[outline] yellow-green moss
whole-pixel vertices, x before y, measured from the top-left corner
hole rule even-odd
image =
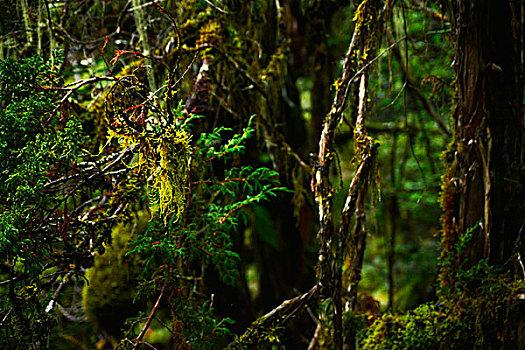
[[[454,277],[455,287],[448,289],[448,293],[442,292],[439,300],[432,304],[424,304],[406,314],[386,314],[376,319],[373,324],[361,333],[361,348],[366,350],[421,349],[429,350],[448,349],[523,349],[525,343],[523,311],[525,304],[517,297],[525,292],[525,281],[517,280],[490,267],[485,260],[468,270],[457,272]]]
[[[135,258],[126,256],[129,241],[133,235],[144,231],[148,218],[141,218],[138,222],[118,224],[113,230],[112,237],[112,245],[106,249],[104,254],[96,256],[94,266],[86,271],[85,275],[87,282],[82,292],[82,304],[88,320],[95,323],[103,330],[112,335],[119,335],[121,326],[127,317],[133,316],[137,311],[137,305],[134,301],[136,291],[133,287],[141,270],[139,263]]]
[[[110,132],[111,137],[117,137],[122,148],[137,148],[137,157],[129,167],[137,168],[139,172],[145,175],[150,192],[150,206],[159,208],[161,216],[165,217],[173,213],[179,218],[185,207],[185,190],[189,167],[191,151],[189,134],[182,130],[178,129],[174,126],[169,126],[162,136],[147,132],[137,135],[133,132],[125,133]]]

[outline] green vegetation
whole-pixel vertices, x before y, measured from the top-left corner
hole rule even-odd
[[[455,269],[454,285],[442,287],[436,302],[423,304],[405,314],[397,314],[387,313],[376,319],[361,335],[362,349],[477,349],[520,348],[523,340],[523,307],[516,303],[516,297],[523,294],[525,287],[523,280],[517,280],[499,269],[488,265],[487,260],[483,260],[469,268],[468,245],[472,238],[472,232],[468,232],[461,237],[456,246],[456,256],[445,259],[441,265],[451,265],[458,261],[462,262],[460,267]]]
[[[131,0],[9,0],[0,3],[0,319],[0,348],[5,349],[403,349],[525,349],[525,244],[523,240],[525,204],[523,89],[523,5],[509,1],[422,0],[275,0]]]

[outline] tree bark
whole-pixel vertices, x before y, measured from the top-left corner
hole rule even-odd
[[[453,152],[448,154],[452,165],[443,187],[455,193],[454,204],[445,205],[444,228],[444,251],[450,253],[458,234],[462,234],[473,228],[473,239],[470,251],[470,263],[474,264],[486,257],[492,265],[510,267],[511,258],[518,252],[518,242],[524,222],[524,211],[523,130],[523,56],[522,52],[523,36],[522,24],[523,12],[523,2],[490,0],[476,1],[457,0],[452,2],[453,26],[456,37],[455,55],[453,66],[456,72],[458,103],[454,114],[455,124],[455,135]]]

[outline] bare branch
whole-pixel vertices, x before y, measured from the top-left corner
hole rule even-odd
[[[214,8],[218,11],[224,14],[231,14],[231,13],[218,7],[218,6],[214,4],[209,0],[202,0],[204,1],[208,4]]]
[[[61,290],[67,282],[68,282],[69,278],[73,272],[69,271],[62,279],[62,280],[57,288],[53,294],[53,296],[49,302],[45,309],[45,312],[49,313],[53,308],[57,298]]]
[[[439,127],[443,134],[447,136],[451,136],[451,133],[441,119],[436,111],[436,109],[432,101],[425,97],[421,91],[412,80],[408,74],[408,71],[400,51],[398,47],[394,46],[392,51],[395,58],[398,62],[404,76],[408,90],[413,96],[415,99],[420,101],[422,105],[425,110],[434,120]],[[401,40],[405,38],[399,39]]]
[[[44,126],[48,124],[56,113],[60,108],[67,100],[73,93],[75,91],[81,87],[87,84],[96,82],[100,81],[111,80],[116,80],[112,77],[108,77],[104,76],[105,77],[95,77],[87,79],[80,80],[73,83],[65,86],[59,90],[66,90],[68,91],[64,97],[60,100],[56,107],[51,113],[48,119],[44,122]]]
[[[318,281],[321,297],[332,297],[334,315],[334,348],[339,350],[343,347],[341,290],[343,249],[344,237],[347,233],[351,206],[355,205],[354,192],[349,192],[343,215],[343,219],[338,236],[335,234],[332,203],[334,190],[330,181],[330,166],[334,158],[335,150],[335,132],[343,117],[343,112],[347,102],[352,81],[361,74],[360,99],[358,115],[359,121],[354,133],[360,137],[356,144],[361,149],[364,158],[352,181],[351,190],[360,187],[368,175],[368,171],[364,171],[364,166],[372,162],[367,160],[369,155],[373,155],[374,146],[364,133],[364,122],[366,103],[366,74],[368,66],[380,57],[370,58],[375,56],[377,44],[382,25],[382,15],[380,7],[380,1],[363,1],[358,10],[356,27],[344,59],[342,76],[335,82],[336,91],[332,106],[325,120],[319,144],[319,151],[313,180],[315,197],[319,212],[320,227],[318,236],[320,240],[318,271]],[[388,49],[396,46],[392,44]]]
[[[250,327],[235,341],[228,346],[227,349],[244,349],[254,341],[260,331],[266,328],[268,325],[277,323],[279,326],[283,326],[290,318],[292,316],[303,307],[307,305],[318,294],[318,286],[314,285],[309,291],[297,297],[285,301],[273,310],[262,316],[252,323]]]
[[[162,299],[164,291],[164,286],[162,286],[161,290],[157,299],[146,322],[143,327],[136,339],[132,350],[136,350],[140,344],[144,344],[142,341],[142,339],[147,330],[148,330],[151,323],[155,315],[155,314],[159,307],[161,299]]]

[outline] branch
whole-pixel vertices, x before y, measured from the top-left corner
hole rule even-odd
[[[229,14],[231,13],[227,11],[220,8],[211,2],[212,1],[206,0],[202,0],[204,1],[208,4],[214,8],[218,11],[224,14]]]
[[[164,290],[164,286],[162,286],[160,293],[157,299],[155,304],[152,309],[150,314],[145,324],[136,339],[132,350],[136,350],[141,343],[142,345],[142,339],[144,335],[149,328],[149,327],[158,308],[159,308],[160,302],[163,296]]]
[[[422,10],[428,13],[434,17],[435,18],[446,22],[449,21],[448,17],[445,15],[439,12],[438,11],[426,6],[422,0],[416,0],[416,2],[420,7]]]
[[[320,242],[319,259],[319,282],[321,295],[325,295],[332,276],[330,265],[331,240],[334,233],[333,228],[332,201],[333,190],[329,178],[329,170],[334,155],[335,131],[342,118],[344,109],[346,105],[351,83],[359,69],[367,66],[369,59],[361,57],[361,67],[358,66],[360,56],[372,57],[376,45],[375,38],[366,37],[380,26],[381,17],[378,1],[364,1],[359,11],[364,11],[358,16],[364,18],[372,18],[376,20],[364,20],[358,21],[344,60],[342,76],[335,82],[336,92],[331,109],[325,120],[319,144],[319,152],[313,180],[315,196],[319,211],[320,228],[319,233]],[[367,21],[378,21],[372,23]]]
[[[68,91],[64,97],[60,100],[56,107],[51,113],[48,119],[44,123],[44,125],[48,125],[51,120],[58,110],[67,99],[72,95],[74,91],[87,84],[107,80],[114,80],[114,77],[94,77],[94,78],[79,80],[74,83],[67,85],[63,88],[59,89]]]
[[[403,59],[400,51],[398,47],[394,47],[392,51],[395,58],[397,60],[410,92],[415,98],[421,102],[423,107],[428,114],[432,117],[441,130],[443,134],[449,137],[451,136],[451,133],[443,122],[440,118],[432,101],[431,101],[424,96],[420,89],[418,89],[410,77],[407,68]]]
[[[320,245],[319,249],[318,280],[321,297],[332,297],[334,330],[333,339],[335,349],[339,350],[343,348],[342,304],[341,299],[342,277],[342,265],[344,250],[344,243],[350,219],[350,207],[355,205],[354,192],[366,179],[369,171],[364,171],[364,165],[371,167],[371,161],[367,161],[369,155],[374,155],[373,150],[377,147],[364,132],[364,122],[366,107],[366,82],[368,67],[387,51],[393,48],[395,44],[390,45],[384,52],[374,58],[383,24],[383,14],[380,8],[381,1],[366,0],[361,2],[356,13],[357,21],[351,41],[344,60],[342,75],[335,83],[336,92],[331,109],[325,120],[319,144],[319,152],[313,180],[314,185],[315,199],[318,207],[320,224],[319,233]],[[354,132],[356,136],[356,147],[362,151],[363,157],[361,164],[354,177],[343,213],[343,219],[338,236],[334,231],[332,202],[334,190],[330,181],[330,166],[334,158],[335,150],[335,132],[343,117],[343,112],[347,102],[351,84],[357,76],[361,76],[361,81],[359,89],[359,104],[356,124]]]
[[[307,349],[308,350],[315,350],[318,343],[320,339],[321,334],[322,326],[321,322],[318,322],[313,336],[311,340]]]
[[[423,129],[416,126],[410,125],[402,126],[392,125],[388,125],[377,123],[367,123],[367,131],[371,133],[378,133],[376,134],[382,133],[395,134],[406,133],[415,135],[416,134],[423,131]],[[435,130],[427,130],[428,133],[432,135],[442,135],[442,132],[434,129]]]
[[[399,39],[388,47],[383,50],[382,52],[372,59],[366,63],[363,67],[358,70],[350,80],[351,82],[353,81],[363,73],[368,67],[379,59],[386,53],[392,49],[402,41],[406,39],[407,37],[405,36]]]
[[[342,213],[341,224],[339,231],[339,234],[345,236],[349,226],[351,216],[355,210],[356,206],[356,201],[358,197],[359,190],[366,180],[367,179],[373,164],[375,158],[377,154],[378,143],[376,143],[371,146],[370,152],[364,155],[362,160],[352,180],[346,199],[344,208]]]
[[[120,12],[119,16],[117,20],[116,27],[117,27],[115,31],[104,36],[91,40],[86,40],[86,41],[74,38],[59,24],[55,24],[56,28],[63,34],[67,37],[67,39],[73,43],[81,45],[94,45],[103,42],[109,38],[118,35],[122,33],[121,29],[120,27],[125,14],[128,13],[128,8],[132,2],[128,0],[124,7]]]
[[[329,170],[333,157],[334,151],[335,131],[342,117],[343,111],[346,104],[350,83],[350,77],[354,74],[357,69],[355,64],[358,51],[357,47],[358,35],[359,30],[356,28],[346,54],[343,66],[343,72],[341,77],[336,84],[336,94],[330,111],[325,120],[319,143],[319,152],[314,169],[314,179],[313,177],[315,199],[318,207],[320,224],[319,233],[320,245],[319,249],[318,284],[320,288],[320,293],[323,297],[329,288],[331,276],[330,260],[330,255],[331,247],[329,246],[333,232],[332,195],[333,190],[330,183],[329,176]]]
[[[353,232],[349,239],[352,240],[348,243],[350,250],[348,253],[349,257],[349,280],[348,285],[346,288],[349,295],[350,306],[349,308],[351,312],[355,310],[357,295],[357,288],[361,278],[361,273],[366,243],[366,225],[365,202],[365,197],[367,190],[367,185],[365,182],[359,191],[359,194],[355,205],[356,207],[355,213],[356,217]]]
[[[62,279],[62,280],[57,288],[53,294],[52,298],[49,302],[45,309],[45,312],[48,313],[53,309],[54,305],[59,294],[61,290],[68,281],[69,278],[73,272],[69,271]]]
[[[250,327],[237,339],[229,345],[226,349],[246,349],[247,346],[254,344],[258,337],[261,331],[275,323],[280,326],[282,326],[299,310],[310,302],[318,293],[318,286],[316,284],[306,293],[294,298],[285,301],[277,307],[263,316],[262,316],[252,323]]]
[[[47,183],[43,185],[44,190],[51,190],[55,186],[65,182],[71,181],[81,177],[88,177],[87,172],[96,171],[90,174],[86,181],[91,180],[97,175],[102,176],[108,175],[109,174],[104,172],[110,168],[106,167],[102,171],[101,167],[104,163],[111,162],[110,167],[116,164],[119,160],[123,158],[127,152],[132,151],[135,147],[131,146],[121,152],[113,153],[103,158],[93,162],[86,161],[77,164],[77,169],[78,173],[73,175],[65,176]],[[87,154],[80,157],[93,156],[90,154]]]

